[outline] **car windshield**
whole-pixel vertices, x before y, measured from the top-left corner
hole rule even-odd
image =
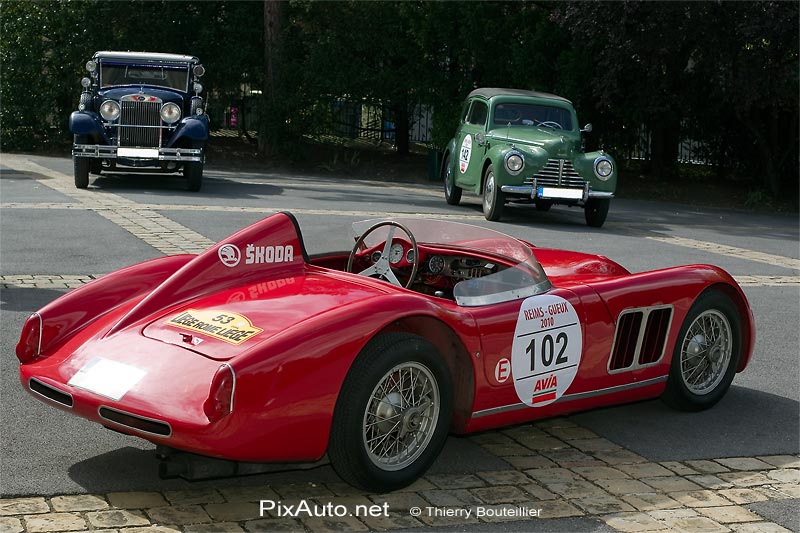
[[[498,126],[516,125],[523,126],[535,126],[572,131],[573,127],[571,112],[567,109],[561,107],[524,103],[500,103],[495,106],[493,118],[493,125]]]
[[[507,235],[481,227],[441,220],[401,218],[375,219],[360,221],[353,224],[353,231],[356,238],[376,224],[390,220],[399,223],[411,232],[419,245],[425,244],[452,247],[468,252],[473,251],[479,254],[487,253],[505,258],[511,266],[490,275],[461,281],[454,286],[453,294],[458,305],[467,306],[479,306],[523,298],[549,291],[551,285],[543,269],[535,257],[530,247]],[[390,228],[385,226],[377,229],[365,239],[364,244],[369,248],[385,242]],[[402,236],[402,231],[397,230],[394,236]]]
[[[188,64],[146,64],[103,61],[100,70],[100,82],[102,87],[126,85],[155,85],[185,92],[188,90],[189,68]]]

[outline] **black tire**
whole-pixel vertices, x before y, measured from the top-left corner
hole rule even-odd
[[[203,162],[186,162],[183,167],[183,174],[187,181],[187,190],[191,192],[196,192],[200,190],[202,185],[203,171]]]
[[[448,367],[431,343],[419,336],[403,333],[387,333],[378,336],[370,341],[352,365],[343,384],[335,408],[329,440],[328,455],[334,469],[343,480],[361,489],[381,493],[392,491],[409,485],[425,473],[438,456],[446,440],[452,415],[452,383]],[[413,406],[398,413],[394,410],[400,408],[392,397],[397,392],[385,388],[381,389],[382,398],[373,398],[375,392],[385,380],[395,380],[395,373],[408,372],[428,373],[433,379],[422,382],[431,386],[431,391],[421,391],[419,403],[431,402],[424,406],[425,411],[415,410]],[[412,444],[419,438],[425,439],[406,460],[409,464],[379,465],[377,457],[369,448],[369,435],[379,435],[372,439],[402,438],[401,432],[405,432],[406,437],[413,437]],[[438,413],[426,411],[436,403],[433,390],[437,391],[439,401]],[[401,417],[392,428],[381,428],[380,424],[392,424],[393,417]],[[386,413],[371,414],[370,408],[389,409]],[[419,426],[427,419],[432,420],[427,429]],[[377,447],[384,441],[378,440]]]
[[[598,199],[589,199],[584,207],[586,224],[591,227],[602,227],[607,217],[610,205],[610,199]]]
[[[451,163],[451,154],[448,153],[442,166],[441,173],[444,189],[446,202],[450,205],[459,205],[462,195],[462,189],[455,184],[455,177]]]
[[[505,194],[501,191],[494,178],[493,168],[490,164],[484,173],[483,190],[483,212],[486,219],[490,221],[499,221],[503,213],[505,202]]]
[[[676,409],[686,411],[698,411],[710,408],[722,398],[730,387],[738,366],[742,343],[740,318],[736,308],[730,298],[716,290],[707,290],[698,297],[690,309],[679,331],[673,355],[666,388],[661,398],[666,404]],[[721,325],[720,332],[727,326],[729,337],[730,350],[726,365],[714,373],[712,364],[712,374],[718,377],[705,386],[709,390],[699,390],[697,383],[688,383],[694,374],[691,370],[701,364],[696,362],[703,358],[711,364],[712,358],[724,356],[726,349],[715,342],[708,348],[707,331],[715,331],[710,327],[704,329],[700,328],[704,320]],[[699,320],[698,330],[692,331],[692,326]],[[684,361],[687,368],[684,372]]]
[[[86,189],[89,184],[89,174],[91,162],[90,158],[73,156],[74,174],[74,183],[76,188],[81,189]],[[74,135],[74,144],[86,144],[89,142],[87,137],[82,135]]]
[[[550,210],[553,204],[552,200],[544,200],[540,199],[535,201],[535,206],[536,210],[542,212],[546,212]]]

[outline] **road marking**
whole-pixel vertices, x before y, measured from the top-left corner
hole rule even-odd
[[[774,276],[752,275],[737,275],[733,278],[742,286],[758,286],[762,287],[777,286],[800,286],[800,276]]]
[[[219,212],[256,213],[265,215],[281,211],[286,211],[287,207],[267,206],[235,206],[213,205],[208,206],[187,204],[142,204],[134,203],[130,205],[119,205],[114,207],[116,211],[133,210],[168,211],[196,211]],[[322,209],[290,208],[291,213],[298,215],[322,215],[356,217],[368,218],[372,217],[385,218],[388,214],[384,211],[348,210]],[[46,203],[0,203],[0,209],[90,209],[83,204],[50,202]],[[392,214],[408,218],[458,220],[484,220],[483,215],[409,212],[396,212]],[[95,210],[102,208],[91,208]]]
[[[101,274],[77,275],[60,275],[56,274],[46,275],[10,275],[0,275],[0,289],[21,288],[50,289],[74,289],[99,277]],[[773,287],[800,286],[800,276],[770,276],[742,275],[733,277],[741,286],[758,287]]]
[[[679,237],[657,237],[649,236],[645,238],[668,244],[696,249],[712,253],[760,262],[776,266],[780,266],[791,269],[800,270],[800,259],[797,259],[740,248],[697,240]]]
[[[113,193],[100,190],[85,190],[75,188],[71,176],[52,170],[13,154],[3,155],[3,165],[18,171],[32,173],[37,182],[78,201],[83,207],[96,213],[121,227],[146,243],[165,254],[188,253],[200,253],[214,243],[210,239],[154,211]],[[59,204],[49,203],[49,208],[54,209]],[[40,180],[36,175],[45,176]]]

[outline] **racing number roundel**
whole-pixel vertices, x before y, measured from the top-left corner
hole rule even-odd
[[[541,295],[528,298],[522,304],[517,321],[512,348],[512,373],[516,392],[521,401],[532,407],[541,407],[554,402],[563,395],[572,383],[577,373],[582,353],[582,332],[577,313],[572,305],[565,299],[552,295]]]
[[[459,158],[459,170],[461,174],[465,173],[469,165],[472,148],[472,136],[469,134],[465,135],[465,136],[461,146]]]

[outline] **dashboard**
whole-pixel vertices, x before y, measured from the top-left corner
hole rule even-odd
[[[450,278],[458,281],[482,277],[501,270],[505,267],[496,262],[471,256],[466,256],[461,253],[428,248],[422,245],[419,246],[420,258],[415,257],[413,248],[409,242],[401,239],[395,239],[389,250],[388,258],[390,265],[395,269],[411,268],[417,259],[421,260],[417,274],[423,278],[432,276]],[[384,245],[380,245],[367,253],[370,262],[374,264],[381,258]]]

